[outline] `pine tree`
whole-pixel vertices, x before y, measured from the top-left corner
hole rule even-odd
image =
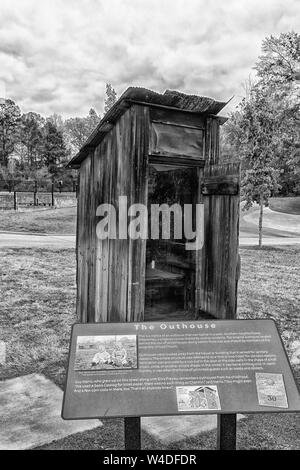
[[[88,126],[90,127],[91,131],[91,132],[96,128],[100,121],[100,118],[97,113],[92,107],[89,112],[89,114],[87,118],[88,122]]]
[[[44,138],[43,157],[45,165],[48,169],[54,179],[59,172],[63,164],[66,163],[67,153],[62,133],[56,127],[51,121],[47,121],[44,127]]]
[[[111,84],[107,83],[106,86],[106,96],[104,109],[105,113],[107,113],[117,100],[117,94]]]

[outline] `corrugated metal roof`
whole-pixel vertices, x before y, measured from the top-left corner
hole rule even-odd
[[[96,128],[89,137],[79,152],[67,165],[68,168],[78,168],[83,160],[85,159],[91,149],[96,147],[110,130],[114,124],[129,107],[134,103],[142,103],[148,105],[162,106],[188,112],[203,114],[216,115],[224,108],[227,103],[218,101],[207,97],[193,95],[189,95],[176,91],[167,90],[162,94],[144,88],[134,87],[129,87],[122,95],[119,99],[105,115]]]

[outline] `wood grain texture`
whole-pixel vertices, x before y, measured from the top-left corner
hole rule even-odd
[[[150,115],[162,121],[168,119],[182,125],[197,125],[205,127],[204,150],[206,160],[204,169],[204,159],[199,160],[191,158],[189,162],[181,156],[175,156],[176,164],[195,166],[198,176],[198,188],[195,195],[195,202],[204,203],[205,223],[205,241],[203,249],[195,253],[196,263],[196,284],[195,301],[196,309],[221,318],[233,318],[236,310],[239,202],[239,165],[217,165],[219,157],[219,121],[212,117],[207,118],[207,124],[203,117],[176,115],[165,110],[154,111],[147,106],[134,103],[118,120],[95,149],[91,149],[81,165],[78,201],[77,250],[77,282],[78,286],[77,305],[78,318],[83,322],[128,321],[143,321],[145,291],[146,240],[118,239],[99,240],[96,235],[96,226],[100,219],[95,215],[99,204],[108,203],[113,204],[118,214],[119,196],[127,196],[127,208],[133,204],[139,203],[147,206],[148,190],[148,164],[154,157],[149,155]],[[166,164],[169,156],[158,156],[156,163]]]
[[[200,167],[204,167],[205,163],[204,158],[198,158],[188,156],[172,154],[166,152],[162,155],[157,155],[149,154],[149,163],[153,164],[168,165],[172,165],[180,167],[188,168],[193,167],[195,168]]]
[[[128,196],[128,206],[135,203],[147,204],[147,165],[149,142],[149,112],[147,107],[134,105],[124,113],[95,150],[91,151],[81,165],[80,172],[80,184],[78,202],[77,241],[77,282],[78,286],[77,307],[78,318],[83,322],[122,321],[136,321],[142,319],[144,310],[146,240],[112,239],[99,240],[96,235],[96,226],[100,219],[96,214],[97,207],[101,204],[108,203],[113,204],[118,214],[119,196]]]
[[[168,109],[151,107],[149,108],[150,116],[150,121],[153,122],[157,121],[159,122],[163,122],[167,124],[176,124],[184,126],[190,126],[195,127],[199,129],[204,129],[205,125],[205,117],[200,114],[192,114],[178,110],[172,110]]]
[[[220,195],[210,194],[202,194],[204,205],[204,245],[201,253],[198,254],[197,291],[197,306],[200,313],[208,314],[218,318],[234,318],[236,314],[238,270],[239,203],[239,193],[233,195],[229,193]],[[214,165],[208,166],[204,171],[203,184],[206,185],[206,178],[219,177],[231,177],[235,181],[239,176],[239,164],[230,164],[226,165]]]
[[[239,178],[237,177],[225,175],[220,175],[217,177],[206,177],[205,182],[201,186],[202,194],[207,195],[235,195],[239,194]]]
[[[219,143],[219,133],[220,123],[217,117],[208,117],[206,121],[205,140],[205,157],[207,164],[214,165],[219,163],[220,154]]]

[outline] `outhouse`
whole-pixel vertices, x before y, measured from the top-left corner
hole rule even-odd
[[[170,91],[161,94],[142,88],[129,88],[106,114],[80,151],[67,166],[79,170],[78,216],[77,221],[77,312],[81,322],[153,320],[183,318],[234,318],[236,311],[238,271],[239,177],[239,166],[235,163],[224,164],[220,161],[219,130],[225,120],[218,115],[226,103],[207,98]],[[147,214],[147,234],[139,226],[140,236],[132,236],[128,226],[132,217],[132,206]],[[187,249],[187,241],[192,243],[185,230],[188,221],[193,229],[191,234],[196,233],[198,207],[201,220],[200,245]],[[107,217],[109,206],[113,207],[113,228],[109,225],[107,237],[99,236],[99,223]],[[169,222],[163,227],[163,218],[169,210]],[[181,222],[175,226],[175,218],[179,215]]]

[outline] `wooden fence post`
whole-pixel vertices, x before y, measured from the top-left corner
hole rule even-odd
[[[14,210],[17,210],[17,193],[18,192],[14,191]]]
[[[34,206],[38,205],[37,204],[37,181],[35,181],[34,184]]]
[[[51,204],[53,208],[54,205],[54,182],[52,182],[51,187]]]

